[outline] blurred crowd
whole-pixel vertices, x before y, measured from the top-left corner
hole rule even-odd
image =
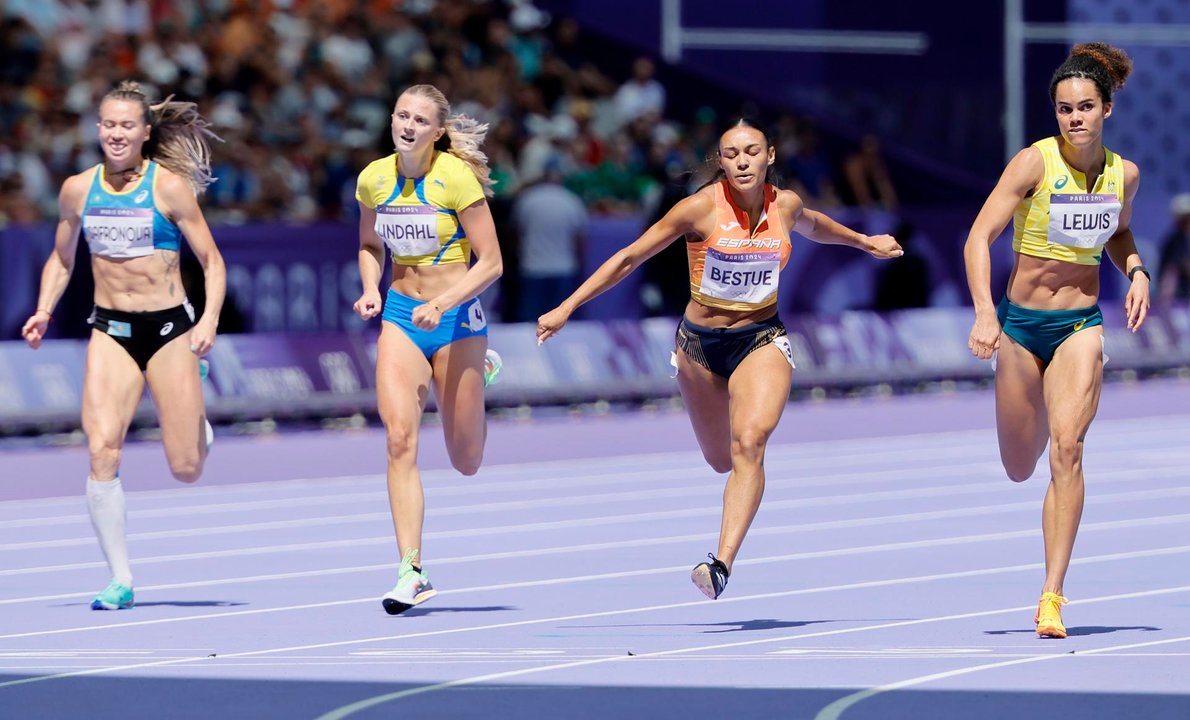
[[[368,161],[392,150],[388,124],[396,92],[413,83],[432,83],[444,91],[455,108],[490,124],[487,145],[499,198],[509,198],[552,173],[594,213],[649,212],[662,198],[666,183],[687,180],[713,150],[723,117],[706,107],[680,125],[666,117],[666,93],[649,58],[640,58],[617,72],[599,66],[578,25],[566,18],[551,18],[528,0],[203,0],[181,4],[164,0],[0,0],[0,222],[31,222],[56,216],[56,191],[64,178],[100,161],[95,124],[98,101],[116,80],[139,79],[156,95],[196,101],[223,139],[214,149],[216,183],[202,202],[212,222],[275,220],[302,222],[353,217],[355,175]],[[821,154],[814,126],[789,114],[775,124],[785,181],[821,207],[839,203],[892,206],[897,202],[873,138],[843,162],[831,163]]]

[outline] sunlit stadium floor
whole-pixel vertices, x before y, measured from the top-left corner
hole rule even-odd
[[[985,392],[791,404],[768,452],[766,497],[723,598],[707,601],[688,580],[689,569],[715,547],[723,481],[703,464],[684,415],[673,411],[492,422],[485,468],[468,479],[448,469],[437,426],[426,426],[422,460],[427,494],[425,558],[439,597],[399,617],[386,616],[377,598],[394,582],[396,556],[383,482],[384,437],[378,430],[219,437],[202,483],[192,488],[170,482],[158,443],[133,443],[123,464],[138,603],[134,610],[95,614],[86,604],[107,578],[80,496],[86,453],[79,447],[0,450],[0,718],[443,717],[1043,718],[1190,717],[1190,539],[1190,381],[1109,385],[1086,445],[1088,504],[1067,585],[1067,641],[1037,640],[1031,623],[1042,576],[1039,519],[1046,474],[1018,486],[1006,480],[998,463],[990,394]]]

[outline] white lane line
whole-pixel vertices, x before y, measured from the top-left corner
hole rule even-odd
[[[434,518],[548,508],[586,507],[592,504],[660,499],[695,498],[710,494],[716,497],[722,493],[721,484],[705,484],[692,487],[657,490],[639,490],[501,502],[487,502],[461,506],[427,509],[427,517]],[[938,486],[821,496],[799,497],[764,502],[765,511],[885,502],[895,500],[949,497],[1009,492],[1009,485],[987,482],[960,484],[951,483]],[[128,541],[149,540],[288,529],[371,522],[388,522],[391,514],[387,511],[363,513],[133,533],[128,534]],[[1185,465],[1155,468],[1138,468],[1098,473],[1096,481],[1101,485],[1165,478],[1181,478],[1186,474]],[[94,536],[0,544],[0,552],[84,546],[95,544]],[[875,474],[890,480],[919,480],[934,473],[920,469],[898,469]],[[707,503],[695,509],[675,511],[691,515],[720,514],[720,505]],[[938,475],[953,477],[955,468],[938,468]],[[625,521],[636,516],[626,514],[614,516]]]
[[[369,597],[298,605],[203,614],[150,620],[66,628],[0,635],[0,640],[65,634],[101,630],[120,629],[134,627],[265,614],[375,602],[375,597]],[[719,604],[770,598],[780,598],[842,590],[882,587],[938,580],[946,580],[1039,569],[1044,567],[1044,563],[1027,563],[1017,565],[861,582],[838,585],[773,592],[718,599]],[[438,592],[442,596],[449,596],[534,587],[541,587],[682,572],[688,569],[687,565],[629,571],[495,584]],[[1176,555],[1190,552],[1190,545],[1185,545],[1086,557],[1072,560],[1071,565],[1091,564],[1150,557]],[[706,604],[701,600],[657,607],[674,608]]]
[[[539,673],[626,661],[628,656],[617,654],[608,657],[547,665],[475,676],[383,694],[347,705],[319,716],[316,720],[341,720],[360,711],[395,700],[457,687],[497,681]],[[768,638],[643,653],[632,656],[630,660],[665,658],[692,653],[750,646],[808,638],[847,634],[899,627],[984,617],[1022,611],[1022,608],[1005,608],[994,610],[887,623],[876,625],[799,634],[781,638]],[[1144,592],[1088,599],[1081,602],[1092,603],[1190,591],[1190,585]],[[1184,641],[1189,637],[1154,642],[1119,646],[1120,649]],[[1001,664],[1009,664],[1061,657],[1075,657],[1069,653]],[[1105,652],[1116,648],[1101,648],[1098,652]],[[816,720],[827,720],[820,714]],[[1096,651],[1086,651],[1084,655]]]
[[[579,620],[612,617],[627,614],[707,605],[705,600],[580,614],[430,631],[248,651],[221,655],[222,659],[239,658],[413,639]],[[881,624],[698,647],[658,653],[645,653],[638,657],[670,655],[747,646],[845,634],[959,619],[965,619],[1032,610],[1034,606],[1029,605],[995,610],[885,623]],[[1030,564],[944,574],[892,579],[720,599],[720,604],[817,593],[898,585],[962,576],[966,577],[1037,568],[1042,564]],[[0,683],[1,688],[72,677],[207,661],[207,657],[198,657],[150,662],[33,677]],[[1179,586],[1080,600],[1070,604],[1086,604],[1190,591],[1190,586]],[[163,621],[148,621],[131,625],[156,624]],[[563,669],[557,666],[548,666],[538,670]],[[338,601],[335,605],[358,601]]]
[[[1017,659],[985,664],[925,675],[871,688],[848,695],[833,702],[824,708],[815,716],[815,720],[837,720],[846,710],[860,702],[874,696],[935,681],[983,671],[1029,663],[1061,659],[1074,659],[1088,656],[1190,641],[1190,635],[1151,641],[1096,648],[1067,653],[1052,653]]]
[[[634,481],[621,477],[624,471],[639,472],[654,467],[682,472],[705,473],[704,463],[691,451],[621,456],[600,459],[601,472],[577,476],[569,475],[525,480],[493,481],[504,475],[548,472],[553,466],[571,471],[577,464],[587,468],[590,464],[567,460],[544,461],[534,464],[495,465],[482,470],[477,483],[459,484],[456,474],[449,470],[434,470],[423,473],[432,493],[442,496],[471,495],[477,492],[500,492],[565,487],[569,488],[592,484],[602,485]],[[937,436],[928,436],[921,439],[930,445],[922,447],[906,447],[901,441],[874,453],[838,452],[821,446],[854,445],[855,441],[833,441],[809,445],[785,444],[771,447],[765,457],[771,465],[784,462],[794,464],[801,470],[816,468],[818,463],[832,470],[874,462],[885,468],[899,459],[921,459],[923,450],[928,450],[931,461],[955,457],[968,459],[978,458],[995,466],[997,475],[999,466],[986,441],[961,445],[938,444]],[[202,486],[150,491],[133,491],[140,499],[185,492],[186,507],[193,509],[205,507],[194,503],[195,496],[201,494],[241,494],[285,486],[286,493],[291,495],[294,487],[324,489],[327,484],[365,483],[374,486],[383,481],[382,473],[323,478],[268,481],[224,486]],[[1135,438],[1108,435],[1109,441],[1136,452],[1146,448],[1137,446]],[[1185,463],[1190,452],[1177,450],[1166,459],[1173,463]],[[1093,445],[1088,451],[1088,457],[1094,455],[1097,447],[1108,459],[1115,456],[1111,449]],[[0,528],[11,525],[35,521],[23,519],[0,521]],[[80,503],[76,498],[60,498],[53,501],[54,505]],[[1143,440],[1159,440],[1146,430],[1134,432]],[[1156,442],[1152,451],[1169,451],[1169,442]],[[213,508],[236,508],[235,501],[209,506]],[[336,494],[299,497],[298,502],[315,497],[336,498]],[[50,501],[8,501],[15,503],[33,503]],[[815,477],[823,473],[811,472]],[[1168,433],[1168,426],[1161,426]]]
[[[787,458],[802,463],[820,460],[832,466],[871,459],[883,463],[901,456],[916,457],[926,450],[932,455],[939,452],[961,451],[975,456],[988,455],[994,428],[876,437],[784,443],[771,446],[766,456],[773,460]],[[1109,457],[1117,446],[1135,451],[1142,449],[1137,442],[1168,452],[1170,447],[1181,447],[1185,432],[1177,424],[1190,424],[1190,415],[1097,421],[1087,451],[1089,459],[1101,453]],[[279,488],[286,492],[305,487],[324,488],[326,484],[374,484],[384,478],[382,473],[248,482],[223,485],[206,485],[134,492],[141,498],[165,497],[184,492],[190,502],[197,496],[216,495],[243,495],[258,492],[271,492]],[[642,464],[684,462],[693,470],[706,471],[701,461],[689,462],[698,455],[696,448],[681,451],[622,455],[598,459],[603,468],[635,470]],[[486,489],[494,477],[555,468],[569,469],[582,461],[560,459],[545,461],[493,465],[483,468],[481,482],[467,485],[449,485],[452,491],[464,493]],[[76,497],[0,501],[0,512],[20,508],[76,506],[80,499]],[[449,470],[431,470],[422,474],[428,479],[458,480],[457,474]]]
[[[877,544],[792,553],[739,560],[738,565],[751,565],[939,547],[944,547],[993,541],[1035,537],[1038,533],[1036,527],[1020,530],[897,542],[884,541]],[[374,572],[390,572],[394,568],[391,561],[376,564],[318,569],[144,586],[138,589],[142,592],[242,584]],[[438,559],[433,562],[435,566],[504,559],[513,559],[616,549],[647,544],[638,540],[626,541],[612,541],[545,548],[516,550]],[[1084,524],[1080,529],[1084,532],[1142,527],[1146,528],[1190,522],[1190,513],[1165,516],[1155,516]],[[0,606],[6,605],[92,597],[93,592],[73,592],[48,595],[0,599]],[[695,534],[652,539],[654,542],[679,541],[714,536]]]
[[[941,510],[772,526],[756,526],[748,534],[753,537],[894,524],[927,520],[940,520],[979,516],[1036,508],[1036,500]],[[372,545],[390,545],[394,542],[391,534],[327,541],[236,548],[222,550],[143,557],[136,560],[136,566],[194,560],[201,560],[352,547],[356,548]],[[1190,496],[1190,487],[1098,494],[1085,499],[1089,506]],[[0,570],[0,577],[49,573],[106,567],[105,560]],[[708,532],[655,538],[635,539],[609,544],[613,547],[650,546],[716,537],[718,533]],[[522,533],[536,527],[525,525],[487,527],[481,532],[488,535]],[[454,537],[452,530],[424,533],[424,539],[434,540]],[[592,519],[622,521],[636,516],[615,515]],[[578,527],[577,522],[566,527]],[[469,529],[473,535],[477,529]],[[648,520],[657,519],[649,515]]]

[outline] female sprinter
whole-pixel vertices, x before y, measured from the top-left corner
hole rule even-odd
[[[1048,442],[1051,477],[1042,508],[1046,574],[1035,622],[1038,636],[1066,638],[1061,616],[1065,578],[1085,499],[1082,460],[1084,439],[1098,406],[1104,362],[1102,316],[1098,305],[1099,267],[1103,250],[1131,282],[1124,302],[1128,327],[1135,332],[1144,322],[1149,306],[1149,273],[1141,263],[1129,224],[1140,175],[1136,166],[1103,146],[1104,121],[1112,114],[1112,92],[1120,88],[1131,71],[1131,60],[1122,51],[1100,42],[1077,45],[1053,76],[1049,90],[1060,132],[1023,149],[1011,160],[973,224],[963,253],[976,315],[968,343],[974,356],[987,359],[996,352],[996,415],[1002,463],[1011,481],[1022,482],[1030,477]],[[990,289],[990,245],[1005,227],[1013,217],[1014,264],[1005,297],[995,306]]]
[[[692,581],[712,600],[723,592],[742,541],[759,506],[765,485],[763,465],[766,443],[781,417],[791,387],[792,353],[783,324],[777,316],[778,277],[792,250],[790,233],[794,230],[817,242],[853,246],[880,258],[898,257],[903,251],[891,236],[864,236],[803,205],[798,195],[767,182],[767,174],[775,159],[775,150],[766,135],[748,120],[740,120],[720,136],[718,152],[719,178],[681,201],[638,239],[612,256],[562,304],[539,318],[537,337],[542,342],[559,332],[576,309],[613,286],[678,237],[686,236],[692,295],[676,333],[678,384],[705,460],[718,473],[730,472],[724,493],[718,552],[692,570]]]
[[[199,376],[199,357],[211,350],[225,293],[225,267],[196,199],[211,181],[208,137],[214,137],[193,103],[165,101],[151,106],[137,83],[125,81],[103,98],[99,107],[99,137],[105,162],[67,179],[61,187],[55,245],[42,273],[37,309],[24,325],[21,333],[30,346],[38,349],[72,273],[80,227],[89,246],[95,290],[82,399],[82,424],[88,440],[91,467],[85,488],[91,520],[113,577],[110,584],[93,599],[93,610],[131,609],[135,601],[125,533],[125,498],[118,472],[124,439],[147,382],[158,413],[164,448],[173,476],[188,484],[200,478],[210,440]],[[200,320],[186,298],[179,270],[180,240],[184,237],[204,269],[206,301]]]
[[[477,296],[502,274],[502,261],[491,212],[486,200],[491,182],[485,156],[479,149],[488,127],[462,115],[451,116],[447,98],[434,86],[418,85],[406,89],[397,100],[391,124],[395,153],[372,163],[359,175],[356,196],[361,209],[359,262],[363,292],[353,309],[366,320],[384,312],[377,353],[378,408],[387,432],[387,483],[400,560],[396,586],[381,599],[386,612],[395,615],[436,595],[420,560],[425,495],[416,463],[419,426],[431,385],[436,396],[451,464],[466,476],[478,472],[486,439],[484,388],[499,369],[499,357],[487,350],[487,321]],[[386,246],[393,259],[392,280],[383,305],[378,289]]]

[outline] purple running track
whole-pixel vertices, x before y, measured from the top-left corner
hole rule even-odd
[[[425,427],[421,461],[427,492],[425,561],[440,596],[400,617],[385,616],[377,598],[395,581],[396,553],[383,483],[384,435],[375,430],[219,438],[198,487],[168,481],[159,443],[132,443],[123,462],[138,605],[128,612],[93,613],[86,604],[107,577],[79,493],[87,462],[81,448],[1,451],[0,464],[0,718],[390,718],[404,715],[460,718],[735,717],[744,718],[1050,718],[1057,712],[1084,719],[1190,717],[1190,535],[1190,382],[1109,385],[1087,441],[1087,505],[1066,589],[1068,640],[1038,640],[1031,621],[1043,574],[1039,511],[1047,474],[1013,485],[998,464],[990,393],[978,392],[791,405],[769,448],[765,499],[723,598],[709,602],[688,582],[689,569],[716,545],[723,480],[703,464],[684,414],[673,411],[491,423],[484,470],[470,478],[450,470],[437,426]]]

